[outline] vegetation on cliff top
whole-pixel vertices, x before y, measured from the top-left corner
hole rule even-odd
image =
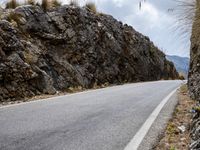
[[[7,8],[5,9],[11,9],[9,8],[14,9],[16,8],[16,7],[20,5],[17,1],[18,0],[11,0],[7,2],[5,7]]]
[[[5,8],[8,9],[14,9],[19,6],[24,5],[39,5],[44,9],[42,10],[47,11],[47,9],[49,9],[53,7],[57,7],[62,5],[60,1],[61,0],[41,0],[41,3],[40,3],[35,0],[28,0],[22,3],[18,2],[18,0],[10,0],[5,4]],[[91,2],[88,2],[85,4],[85,8],[94,13],[97,13],[97,9],[95,3]],[[78,7],[79,5],[78,1],[76,0],[70,0],[69,5]]]

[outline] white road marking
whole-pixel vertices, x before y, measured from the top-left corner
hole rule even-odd
[[[154,122],[155,120],[158,116],[160,112],[164,106],[175,92],[176,92],[178,88],[177,88],[171,92],[168,96],[164,98],[161,102],[154,110],[142,126],[133,138],[124,149],[125,150],[137,150],[139,147],[144,138],[148,132],[150,128]]]

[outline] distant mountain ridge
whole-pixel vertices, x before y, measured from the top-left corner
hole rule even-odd
[[[189,63],[190,59],[187,57],[182,57],[174,55],[167,55],[166,57],[169,61],[173,62],[178,72],[184,74],[184,75],[187,79],[189,67]]]

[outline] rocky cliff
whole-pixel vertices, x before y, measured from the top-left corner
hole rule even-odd
[[[191,39],[191,48],[190,53],[191,51],[190,60],[190,67],[188,83],[190,94],[190,95],[193,99],[200,100],[200,28],[199,30],[200,24],[200,3],[198,0],[197,2],[196,17],[195,17],[193,25],[193,29]]]
[[[178,77],[176,70],[171,62],[167,61],[164,54],[150,41],[148,37],[144,36],[136,31],[131,26],[125,25],[108,15],[91,12],[85,9],[67,5],[45,11],[39,6],[27,6],[19,6],[13,10],[1,10],[0,29],[0,101],[7,101],[19,99],[26,97],[30,97],[41,94],[53,94],[57,91],[63,91],[71,87],[75,87],[92,88],[96,85],[109,84],[119,84],[129,82],[147,81],[165,79],[174,79]]]

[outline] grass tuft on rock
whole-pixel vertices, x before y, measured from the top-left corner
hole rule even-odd
[[[184,74],[183,73],[179,73],[179,79],[181,80],[185,80]]]
[[[187,93],[188,89],[187,85],[186,84],[180,87],[180,92],[183,93]]]
[[[95,13],[97,13],[97,9],[95,3],[91,2],[87,2],[89,3],[86,3],[85,7],[87,7],[85,8],[92,12]]]
[[[8,21],[12,23],[16,23],[14,24],[18,25],[22,22],[21,21],[22,16],[18,14],[14,13],[16,12],[11,12],[8,16],[7,21]]]
[[[5,8],[8,9],[14,9],[19,6],[19,2],[18,4],[17,0],[11,0],[7,2]]]
[[[61,2],[58,0],[52,0],[51,4],[53,8],[54,7],[58,7],[61,6]]]
[[[50,5],[50,4],[49,0],[42,0],[41,6],[45,12],[46,11],[49,9]]]
[[[34,0],[28,0],[27,3],[29,5],[36,5],[36,1]]]

